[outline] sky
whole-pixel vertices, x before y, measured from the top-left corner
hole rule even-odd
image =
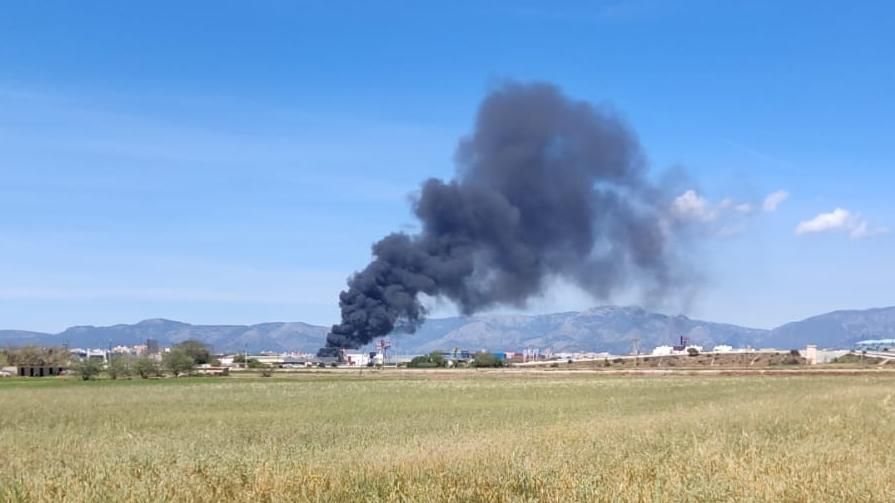
[[[702,287],[669,313],[764,328],[836,309],[895,306],[895,203],[895,141],[895,6],[889,2],[678,1],[512,2],[160,1],[152,2],[5,2],[0,5],[0,328],[58,331],[73,325],[108,325],[161,317],[195,323],[245,324],[272,321],[299,321],[327,325],[338,322],[338,295],[349,275],[370,261],[370,245],[388,232],[416,230],[409,199],[426,177],[451,178],[456,141],[471,130],[477,105],[488,92],[507,81],[550,81],[570,96],[614,109],[638,135],[656,180],[672,169],[688,177],[674,209],[706,224],[690,256]],[[522,312],[570,311],[633,299],[593,300],[569,285],[557,283]],[[436,301],[432,315],[451,315],[452,306]]]

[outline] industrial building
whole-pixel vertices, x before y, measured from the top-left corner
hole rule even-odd
[[[880,352],[895,351],[895,339],[872,339],[870,340],[865,340],[855,343],[854,349],[857,351],[875,351]]]

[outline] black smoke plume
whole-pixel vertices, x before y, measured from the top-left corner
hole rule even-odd
[[[525,306],[526,300],[542,292],[548,279],[559,277],[575,283],[600,300],[635,284],[650,296],[661,296],[673,279],[672,235],[664,215],[667,199],[646,178],[646,163],[637,139],[614,114],[584,102],[568,99],[554,85],[510,83],[491,93],[480,106],[472,135],[461,140],[456,153],[457,175],[452,181],[425,180],[412,209],[422,225],[419,234],[393,233],[373,245],[373,262],[349,279],[348,289],[340,294],[341,323],[333,326],[320,355],[338,355],[338,348],[357,348],[400,327],[410,332],[423,321],[426,313],[420,295],[450,299],[466,314],[499,305]]]

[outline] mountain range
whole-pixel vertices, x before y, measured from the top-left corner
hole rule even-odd
[[[692,319],[682,315],[672,316],[647,311],[638,307],[603,306],[583,311],[538,315],[491,315],[429,319],[413,334],[394,334],[391,338],[395,350],[403,354],[417,354],[439,349],[460,349],[519,350],[525,348],[550,349],[555,352],[602,351],[618,354],[629,353],[635,340],[643,352],[656,346],[676,344],[683,335],[692,343],[709,347],[721,344],[743,347],[791,349],[811,344],[829,348],[847,348],[862,339],[895,338],[895,307],[861,310],[837,311],[786,324],[774,329],[758,329]],[[154,318],[130,325],[124,324],[104,327],[76,326],[57,334],[0,329],[0,347],[27,345],[62,345],[97,348],[118,345],[142,344],[148,339],[156,339],[163,347],[191,338],[210,344],[216,352],[259,351],[291,351],[316,352],[323,342],[328,328],[299,322],[278,322],[253,325],[196,325]]]

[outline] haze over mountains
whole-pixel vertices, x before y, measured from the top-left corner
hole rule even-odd
[[[634,338],[638,338],[641,349],[647,351],[656,346],[676,343],[682,335],[688,337],[692,343],[711,347],[717,344],[755,347],[800,348],[810,343],[823,347],[850,347],[860,339],[895,338],[895,307],[861,310],[837,311],[786,324],[773,330],[757,329],[655,313],[636,307],[605,306],[582,311],[539,315],[488,315],[463,318],[459,317],[428,320],[416,334],[391,336],[396,350],[403,354],[421,353],[439,349],[471,349],[510,350],[528,348],[550,349],[555,352],[576,351],[606,351],[620,354],[630,352]],[[188,339],[197,339],[209,344],[218,352],[253,351],[293,351],[314,352],[322,345],[328,328],[299,322],[281,322],[252,325],[196,325],[154,318],[131,325],[124,324],[105,327],[79,326],[54,334],[13,330],[0,331],[0,347],[30,344],[101,348],[109,346],[142,344],[150,337],[164,346]]]

